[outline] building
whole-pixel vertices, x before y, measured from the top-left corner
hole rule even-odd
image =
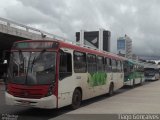
[[[125,57],[129,59],[132,59],[132,41],[130,37],[126,35],[123,37],[119,37],[117,40],[117,54],[121,56]]]
[[[76,32],[76,42],[80,42],[80,43],[82,46],[85,45],[89,46],[93,48],[100,49],[98,50],[103,50],[109,52],[110,52],[110,42],[111,32],[107,30],[101,29],[98,30],[100,31],[85,31],[81,30],[81,32]]]

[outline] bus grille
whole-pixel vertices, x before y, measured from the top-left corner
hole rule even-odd
[[[38,86],[29,86],[19,85],[11,84],[7,86],[7,89],[8,93],[16,97],[24,98],[28,98],[39,99],[43,97],[45,97],[48,92],[48,87],[49,87],[48,85]]]

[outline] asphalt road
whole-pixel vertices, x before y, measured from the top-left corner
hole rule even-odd
[[[73,113],[77,114],[77,110],[71,110],[69,106],[59,109],[53,109],[49,110],[43,109],[33,108],[17,106],[9,106],[5,105],[4,90],[5,89],[3,85],[0,85],[0,116],[1,114],[0,118],[1,120],[3,116],[5,116],[9,115],[15,117],[13,116],[18,116],[18,120],[47,120],[52,118],[56,118],[62,116],[66,114]],[[93,105],[97,103],[100,103],[104,101],[108,101],[110,98],[110,97],[106,95],[104,95],[88,100],[87,100],[83,102],[81,108],[77,109],[79,110],[78,113],[80,112],[84,113],[82,112],[84,108],[86,109],[88,107],[88,109],[86,110],[92,109],[96,106],[94,106],[90,108],[88,106]],[[131,91],[135,89],[141,87],[139,86],[135,86],[137,87],[133,89],[131,88],[123,88],[117,91],[113,97],[119,95],[120,95],[126,92]],[[144,84],[147,85],[148,83],[148,82]],[[104,106],[103,104],[102,106]],[[86,112],[87,114],[87,111]]]

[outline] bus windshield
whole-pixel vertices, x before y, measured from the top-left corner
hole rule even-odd
[[[9,78],[9,82],[11,82],[17,84],[35,85],[44,84],[50,84],[55,81],[55,71],[56,57],[56,53],[54,52],[48,52],[45,50],[43,50],[39,52],[30,52],[32,51],[26,52],[19,50],[20,51],[12,52],[11,53],[9,67],[8,74]]]
[[[154,76],[156,72],[157,74],[158,72],[158,70],[153,68],[145,68],[145,75],[148,76]]]

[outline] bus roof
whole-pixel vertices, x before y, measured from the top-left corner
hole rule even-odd
[[[66,48],[75,50],[81,52],[86,52],[92,54],[94,54],[107,57],[118,60],[125,60],[125,58],[117,55],[118,54],[116,54],[109,52],[104,51],[100,51],[97,49],[93,49],[86,47],[82,47],[78,45],[72,44],[68,42],[60,41],[62,40],[58,40],[54,39],[56,40],[29,40],[21,41],[17,41],[14,43],[25,42],[58,42],[59,44],[59,48]]]

